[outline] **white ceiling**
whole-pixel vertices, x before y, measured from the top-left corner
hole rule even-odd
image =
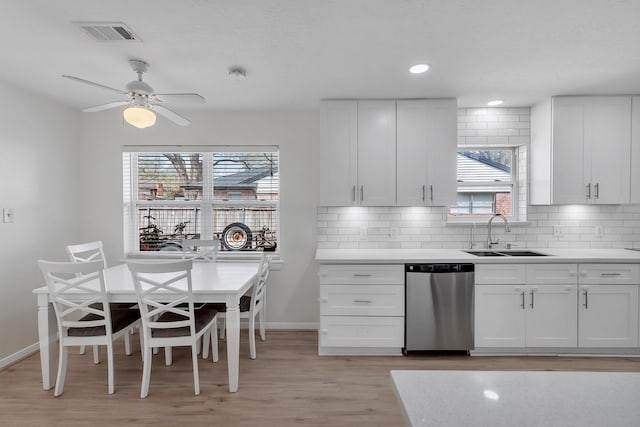
[[[121,89],[135,77],[127,61],[130,57],[145,60],[151,65],[144,79],[159,92],[198,92],[208,100],[202,108],[223,110],[314,109],[322,98],[398,98],[457,97],[460,107],[484,106],[489,98],[503,98],[506,106],[529,106],[549,96],[565,94],[640,94],[640,0],[231,0],[1,0],[0,9],[1,78],[46,95],[74,107],[81,108],[121,99],[116,93],[60,78],[64,73]],[[143,42],[95,42],[70,21],[124,21]],[[228,78],[229,66],[240,65],[247,70],[247,80],[239,82]],[[417,76],[408,74],[409,65],[425,61],[433,67],[427,74]]]

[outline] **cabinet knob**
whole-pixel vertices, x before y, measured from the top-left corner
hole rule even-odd
[[[326,303],[328,302],[328,298],[324,297],[322,297],[321,299],[320,297],[320,302],[322,303]]]
[[[321,332],[321,334],[325,335],[329,332],[325,329],[323,329],[319,332]]]

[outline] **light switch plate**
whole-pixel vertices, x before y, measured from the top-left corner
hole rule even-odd
[[[14,219],[13,210],[12,208],[3,208],[3,222],[6,223],[13,223]]]

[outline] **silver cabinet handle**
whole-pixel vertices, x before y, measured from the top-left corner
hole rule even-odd
[[[371,274],[359,273],[354,273],[353,276],[356,277],[371,277]]]
[[[352,301],[355,303],[363,303],[370,304],[373,302],[370,300],[364,300],[360,299],[356,299]]]
[[[522,302],[521,303],[521,307],[524,311],[525,307],[525,293],[523,290],[521,293]]]
[[[534,307],[534,290],[531,290],[530,295],[531,295],[531,299],[530,308],[533,309]]]
[[[599,197],[599,183],[596,183],[594,187],[595,191],[595,199],[598,199]]]
[[[360,190],[360,201],[363,201],[364,199],[363,185],[361,185]]]
[[[352,192],[352,201],[355,202],[356,202],[356,187],[357,186],[353,185]]]
[[[621,273],[602,273],[599,275],[606,277],[621,276]]]
[[[588,200],[591,199],[591,183],[588,183],[586,187],[586,196]]]
[[[433,201],[433,187],[434,186],[430,185],[430,201]]]
[[[588,309],[588,291],[586,290],[583,291],[584,299],[584,303],[583,305],[585,309]]]
[[[425,201],[426,199],[426,187],[424,184],[422,187],[422,200]]]

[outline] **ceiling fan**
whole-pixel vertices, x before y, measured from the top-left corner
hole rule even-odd
[[[201,103],[205,103],[205,98],[195,93],[156,93],[152,87],[142,80],[142,75],[148,70],[149,66],[146,62],[132,58],[129,63],[134,72],[138,75],[137,80],[132,81],[125,86],[125,90],[121,90],[77,77],[66,75],[62,77],[85,84],[109,90],[128,97],[129,99],[111,102],[83,109],[84,112],[96,112],[119,107],[127,106],[123,111],[124,120],[128,123],[140,129],[154,125],[157,118],[154,113],[158,113],[178,125],[185,126],[190,124],[189,120],[161,104],[175,100]]]

